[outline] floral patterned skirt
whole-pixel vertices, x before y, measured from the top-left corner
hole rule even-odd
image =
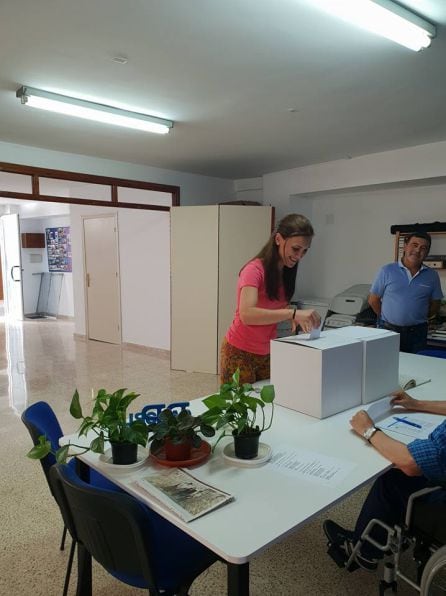
[[[270,355],[260,355],[247,352],[239,349],[230,344],[225,338],[222,343],[220,357],[220,375],[222,384],[230,382],[233,374],[238,367],[240,370],[240,383],[252,383],[270,378]]]

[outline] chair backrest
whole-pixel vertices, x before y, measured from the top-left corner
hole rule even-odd
[[[148,588],[151,594],[158,595],[153,572],[149,559],[150,551],[149,537],[146,528],[147,511],[138,501],[129,495],[98,488],[84,483],[70,466],[55,464],[50,471],[50,482],[53,493],[60,507],[64,520],[74,539],[84,546],[94,559],[100,563],[107,571],[122,581],[131,585]]]
[[[50,442],[53,450],[56,451],[59,447],[59,440],[63,435],[61,427],[57,418],[53,410],[49,404],[43,401],[33,404],[23,411],[21,418],[28,430],[33,441],[34,445],[38,444],[38,439],[40,435],[45,435]],[[56,461],[54,455],[50,453],[44,458],[40,460],[44,472],[49,484],[49,471],[51,467]]]

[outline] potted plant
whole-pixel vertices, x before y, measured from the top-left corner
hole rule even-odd
[[[205,422],[213,426],[218,430],[223,429],[217,441],[214,445],[214,449],[222,437],[232,434],[234,441],[234,449],[236,457],[243,459],[251,459],[257,457],[258,451],[260,434],[270,428],[273,420],[275,394],[273,385],[266,385],[261,388],[255,388],[250,384],[240,384],[240,372],[238,368],[233,375],[231,382],[221,385],[219,393],[207,397],[203,401],[208,409],[202,416]],[[266,404],[271,404],[271,409],[266,415],[265,408]],[[232,433],[226,432],[228,425]]]
[[[151,435],[148,441],[152,443],[152,449],[154,453],[161,448],[164,448],[166,459],[173,461],[184,461],[190,459],[192,447],[199,448],[202,442],[201,437],[196,433],[199,431],[206,437],[213,437],[215,433],[214,427],[204,422],[201,416],[192,416],[188,411],[184,409],[178,414],[174,414],[170,409],[166,408],[160,412],[159,417],[157,422],[149,424],[148,429]]]
[[[84,415],[80,404],[79,394],[76,388],[70,406],[70,412],[73,417],[82,421],[78,431],[79,438],[92,431],[96,436],[91,441],[89,446],[70,444],[64,445],[55,453],[56,459],[59,463],[64,463],[71,454],[69,453],[70,447],[76,447],[76,454],[79,454],[79,448],[84,450],[83,453],[90,450],[103,455],[105,442],[110,442],[112,451],[112,461],[116,464],[129,464],[137,462],[137,451],[138,445],[146,447],[149,429],[147,424],[141,420],[136,420],[127,423],[127,407],[140,395],[133,392],[126,393],[126,389],[120,389],[111,394],[101,388],[93,398],[92,414]],[[27,455],[32,458],[40,459],[46,456],[51,450],[51,443],[42,435],[38,443]]]

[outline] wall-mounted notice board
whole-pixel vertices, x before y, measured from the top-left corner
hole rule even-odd
[[[72,272],[72,259],[71,244],[70,227],[55,227],[53,228],[46,228],[46,239],[48,258],[48,265],[49,271],[66,272]]]

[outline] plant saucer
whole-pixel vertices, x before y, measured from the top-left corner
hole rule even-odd
[[[206,441],[202,440],[200,447],[196,448],[192,447],[190,459],[174,461],[166,458],[165,450],[163,446],[155,451],[151,450],[150,455],[159,465],[170,467],[188,467],[196,465],[205,461],[209,456],[211,452],[211,445]]]
[[[257,457],[250,459],[242,459],[235,456],[234,444],[232,440],[223,448],[223,457],[227,463],[241,467],[258,467],[263,465],[269,461],[272,454],[271,446],[261,442],[259,444],[259,449]]]

